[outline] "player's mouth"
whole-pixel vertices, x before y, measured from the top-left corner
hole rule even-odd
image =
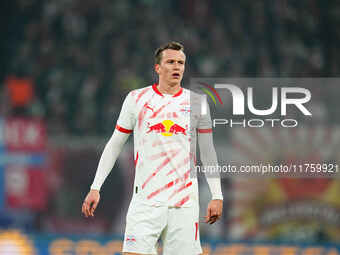
[[[172,77],[177,79],[180,78],[180,74],[178,73],[174,73],[173,72]]]

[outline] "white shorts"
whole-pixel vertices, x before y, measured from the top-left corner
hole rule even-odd
[[[177,255],[181,254],[190,255],[197,255],[202,253],[199,235],[199,210],[198,206],[184,207],[179,208],[162,206],[156,207],[144,204],[137,200],[133,199],[130,204],[126,218],[126,227],[123,245],[123,252],[127,252],[143,254],[157,254],[157,242],[161,237],[163,244],[163,255]]]

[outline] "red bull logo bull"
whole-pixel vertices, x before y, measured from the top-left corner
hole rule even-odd
[[[185,128],[175,123],[171,120],[165,120],[161,122],[150,126],[147,132],[148,133],[153,132],[160,133],[164,136],[171,136],[174,134],[180,134],[187,135],[186,132],[187,128]]]

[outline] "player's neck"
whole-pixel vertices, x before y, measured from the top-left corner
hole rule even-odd
[[[175,85],[176,86],[170,86],[170,85],[163,82],[163,83],[160,81],[157,87],[157,88],[162,94],[166,94],[175,95],[181,88],[181,87],[180,83]]]

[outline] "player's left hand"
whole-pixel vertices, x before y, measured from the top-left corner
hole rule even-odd
[[[207,208],[207,215],[203,217],[205,217],[205,223],[213,224],[214,223],[221,217],[223,208],[223,200],[220,200],[216,199],[210,201]]]

